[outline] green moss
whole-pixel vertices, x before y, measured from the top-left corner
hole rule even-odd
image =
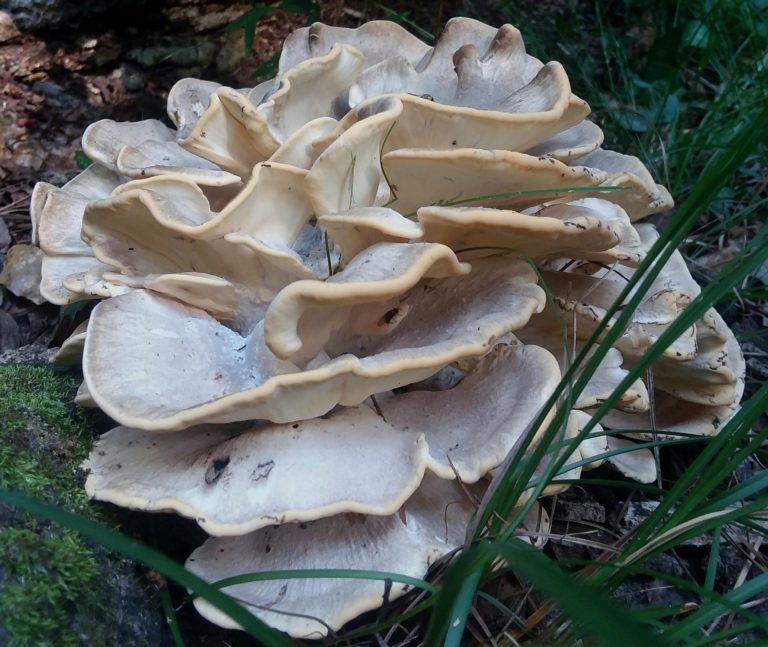
[[[71,376],[57,372],[50,368],[20,365],[16,366],[0,366],[0,479],[0,488],[17,488],[32,496],[82,513],[89,504],[82,488],[82,478],[77,466],[87,457],[92,437],[90,428],[83,416],[70,405],[79,381]]]
[[[4,572],[5,581],[0,594],[0,614],[12,644],[22,645],[74,647],[83,644],[84,637],[93,635],[93,627],[79,626],[85,617],[86,622],[97,622],[103,610],[98,586],[99,570],[97,561],[79,536],[70,531],[57,529],[39,533],[27,528],[0,528],[0,567]],[[76,622],[72,622],[78,608],[90,610],[87,615],[81,614]]]
[[[101,550],[96,551],[74,532],[36,519],[16,511],[0,509],[0,642],[20,646],[100,644],[101,629],[97,625],[103,617],[99,564],[107,559]],[[34,497],[79,513],[94,516],[94,511],[83,490],[80,465],[87,455],[93,435],[86,419],[70,405],[78,380],[47,367],[0,366],[0,487],[19,490]]]

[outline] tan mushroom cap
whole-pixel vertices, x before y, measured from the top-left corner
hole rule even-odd
[[[624,269],[618,272],[611,271],[605,276],[588,276],[570,272],[560,272],[542,271],[542,277],[547,287],[552,293],[558,306],[566,312],[573,312],[576,317],[576,337],[586,339],[604,318],[608,310],[625,286]],[[692,297],[676,287],[675,281],[667,281],[664,272],[649,292],[647,296],[633,314],[632,321],[615,345],[627,359],[638,357],[650,346],[675,318]],[[684,359],[693,357],[696,351],[695,342],[695,329],[692,325],[684,335],[677,339],[664,353],[666,357]],[[630,273],[631,268],[625,270]]]
[[[338,27],[317,23],[295,30],[285,39],[279,62],[279,72],[283,73],[308,59],[325,55],[337,44],[349,45],[361,51],[364,56],[365,65],[370,66],[392,56],[393,52],[416,63],[432,51],[433,49],[394,21],[368,21],[356,29]]]
[[[219,213],[212,212],[205,196],[195,184],[185,178],[168,175],[127,183],[109,199],[89,203],[82,227],[83,238],[88,241],[94,254],[104,263],[117,268],[127,276],[146,276],[158,274],[201,273],[219,276],[233,283],[250,288],[254,300],[267,301],[292,280],[316,276],[311,269],[304,266],[302,257],[292,249],[312,214],[311,207],[302,190],[302,181],[305,171],[289,166],[275,164],[268,166],[257,165],[253,177],[240,193]],[[218,296],[228,301],[227,294],[211,294],[212,298]]]
[[[362,103],[344,117],[339,123],[337,130],[328,136],[328,144],[307,175],[307,190],[317,215],[333,214],[354,208],[375,206],[388,200],[390,193],[381,166],[381,152],[394,124],[402,114],[402,102],[394,97],[383,97]]]
[[[361,569],[393,572],[412,577],[422,577],[442,552],[439,544],[408,528],[397,515],[384,517],[346,514],[301,524],[288,524],[237,537],[211,538],[192,553],[184,566],[192,572],[210,583],[236,575],[270,570],[325,569]],[[222,591],[245,603],[251,612],[266,623],[297,638],[321,638],[362,613],[380,606],[385,590],[392,600],[411,588],[401,583],[362,579],[312,578],[308,579],[272,580],[234,585]],[[207,620],[226,628],[240,628],[230,618],[204,600],[197,598],[194,605]]]
[[[621,451],[607,458],[608,463],[623,475],[641,483],[652,483],[656,481],[658,474],[656,461],[653,452],[649,449],[635,447],[636,443],[626,438],[610,435],[606,437],[609,451]]]
[[[516,332],[516,336],[525,344],[536,344],[548,350],[558,361],[561,372],[565,372],[573,359],[583,349],[582,340],[572,338],[573,322],[573,315],[563,314],[561,319],[563,327],[562,333],[552,311],[548,307],[543,313],[535,317],[528,326]],[[629,372],[622,368],[623,357],[620,351],[615,348],[611,348],[591,376],[585,388],[570,406],[575,409],[583,409],[597,406],[606,400],[615,390]],[[639,378],[621,395],[615,406],[622,410],[631,412],[646,411],[649,406],[649,395],[644,383]]]
[[[585,119],[576,125],[556,134],[524,152],[529,155],[537,157],[545,156],[566,163],[582,157],[596,149],[602,144],[604,137],[602,130],[594,123]]]
[[[271,157],[288,137],[309,122],[319,118],[332,116],[333,100],[347,88],[362,67],[362,55],[355,49],[345,45],[335,46],[327,55],[304,61],[286,72],[278,80],[279,86],[257,106],[248,96],[230,88],[221,87],[211,95],[209,105],[196,123],[179,143],[186,149],[217,164],[223,169],[246,178],[254,165]]]
[[[197,184],[207,186],[225,186],[238,185],[242,182],[240,177],[222,170],[215,164],[185,150],[175,142],[149,140],[136,145],[126,145],[120,150],[115,162],[116,168],[120,174],[132,179],[138,179],[167,174],[183,174]]]
[[[206,425],[163,436],[118,426],[100,438],[83,468],[90,470],[85,489],[89,496],[123,506],[149,511],[172,510],[197,521],[203,529],[215,536],[244,534],[270,525],[308,521],[348,512],[372,515],[393,515],[419,486],[426,467],[427,450],[423,434],[402,432],[391,427],[367,405],[339,410],[327,417],[289,424],[256,426],[246,425],[221,427]]]
[[[403,214],[415,212],[418,208],[431,205],[456,206],[459,201],[465,205],[480,204],[484,206],[519,210],[569,194],[562,189],[599,186],[605,179],[604,173],[583,167],[569,167],[556,160],[547,158],[540,159],[520,153],[498,150],[462,149],[447,151],[437,151],[422,149],[399,149],[386,154],[383,160],[384,171],[397,197],[389,206]]]
[[[360,358],[348,353],[328,361],[319,356],[302,372],[292,363],[279,360],[265,346],[261,326],[256,326],[246,338],[222,325],[202,311],[140,289],[97,305],[91,316],[83,360],[84,376],[94,399],[107,414],[124,426],[155,431],[174,431],[205,422],[228,422],[255,419],[289,422],[323,415],[337,404],[355,406],[371,395],[422,380],[461,358],[482,356],[494,340],[524,325],[533,313],[543,308],[544,292],[531,282],[532,273],[512,268],[509,278],[488,285],[482,275],[436,280],[408,293],[409,314],[391,334],[364,342]],[[343,345],[349,348],[360,343],[347,341]],[[463,308],[451,306],[460,300]]]
[[[610,226],[585,211],[560,209],[559,217],[523,214],[515,211],[477,207],[421,207],[416,214],[423,228],[425,241],[441,243],[450,247],[458,253],[464,251],[467,258],[508,251],[513,254],[523,254],[531,258],[551,257],[560,255],[578,257],[583,253],[597,252],[609,249],[619,243],[619,236]]]
[[[104,272],[115,269],[103,264],[93,256],[74,256],[70,255],[54,256],[44,256],[42,260],[40,290],[42,296],[48,301],[57,305],[67,305],[85,299],[90,299],[102,296],[111,296],[125,291],[114,286],[109,288],[105,285],[98,285]]]
[[[176,138],[175,132],[156,119],[150,119],[137,122],[118,122],[108,119],[104,119],[89,125],[82,136],[82,145],[84,153],[91,159],[109,170],[117,171],[117,159],[122,149],[127,146],[136,146],[148,141],[172,143]]]
[[[70,366],[79,365],[82,359],[88,321],[87,320],[78,325],[58,350],[52,359],[52,363],[63,366]]]
[[[540,412],[560,380],[560,372],[556,360],[548,351],[536,346],[514,346],[499,344],[493,348],[457,386],[447,391],[417,391],[377,398],[382,412],[389,423],[400,429],[425,433],[430,454],[429,469],[446,480],[458,477],[465,482],[474,483],[501,464],[505,457]]]
[[[449,21],[433,49],[418,62],[398,53],[366,68],[350,88],[349,99],[352,106],[365,99],[386,94],[397,94],[405,104],[404,114],[393,131],[390,150],[406,146],[449,150],[453,148],[498,148],[508,150],[524,150],[580,122],[590,112],[586,103],[571,94],[567,76],[558,62],[545,65],[526,54],[520,32],[509,24],[497,30],[466,17]]]
[[[420,243],[408,244],[380,243],[363,251],[352,260],[343,271],[322,282],[309,280],[295,282],[285,287],[270,304],[264,320],[264,333],[267,346],[278,358],[287,359],[299,353],[312,358],[321,351],[334,332],[342,329],[353,334],[387,334],[397,322],[388,323],[386,314],[397,302],[398,297],[412,288],[423,278],[441,278],[466,274],[472,269],[468,264],[460,263],[451,250],[443,245]]]
[[[742,358],[736,365],[737,380],[733,389],[733,403],[725,405],[708,406],[680,399],[657,389],[654,393],[653,400],[654,404],[653,417],[648,413],[639,413],[631,414],[612,410],[602,420],[605,426],[620,431],[628,430],[626,434],[634,438],[647,439],[671,437],[676,438],[681,435],[710,436],[719,433],[728,421],[737,413],[744,390],[745,365]]]
[[[420,225],[404,217],[394,210],[384,207],[363,207],[322,216],[318,220],[340,247],[342,257],[346,263],[368,247],[383,242],[404,242],[421,240],[424,231]]]
[[[309,170],[327,145],[329,136],[337,131],[339,123],[336,119],[329,117],[320,117],[308,122],[290,135],[269,158],[268,162],[290,165],[302,169]]]
[[[236,575],[267,570],[328,568],[388,571],[412,577],[423,577],[432,563],[464,543],[467,525],[485,488],[483,484],[465,485],[426,474],[420,486],[396,515],[382,517],[345,514],[300,524],[287,524],[236,537],[210,539],[187,559],[186,567],[210,582]],[[364,611],[380,606],[385,585],[380,581],[321,578],[255,582],[233,586],[224,591],[252,607],[253,613],[272,626],[298,638],[318,638],[330,629],[335,630]],[[204,616],[221,627],[238,628],[229,618],[199,598],[194,604]],[[392,582],[388,591],[390,600],[410,590],[410,586]],[[532,527],[536,527],[536,520],[529,517],[526,522]]]
[[[32,219],[35,237],[43,252],[40,290],[43,297],[54,304],[62,305],[93,296],[80,290],[73,291],[64,286],[67,277],[84,273],[98,275],[109,268],[96,259],[92,251],[80,238],[84,209],[88,202],[107,196],[121,181],[120,176],[94,163],[60,189],[52,186],[39,183],[35,190],[32,201]]]
[[[98,204],[98,208],[111,208],[117,212],[123,208],[122,201],[143,201],[155,220],[171,232],[198,239],[213,240],[232,232],[248,234],[263,239],[292,243],[313,213],[303,188],[306,170],[278,163],[261,163],[253,168],[245,185],[219,213],[213,212],[209,201],[203,191],[188,177],[183,174],[161,176],[128,182],[120,186],[111,198]],[[98,212],[97,206],[91,205],[88,213]]]
[[[585,156],[579,158],[571,163],[601,170],[609,175],[608,184],[626,187],[625,190],[612,193],[608,199],[617,203],[627,212],[632,222],[655,213],[666,212],[674,206],[674,202],[669,192],[664,186],[656,184],[646,167],[636,157],[598,148]]]
[[[582,459],[589,462],[584,465],[582,469],[587,470],[598,468],[604,463],[606,459],[605,455],[608,450],[608,440],[603,428],[599,423],[595,423],[589,435],[580,441],[578,449]],[[578,431],[581,432],[592,419],[591,415],[584,411],[573,409],[570,414],[574,419],[578,426]]]
[[[183,78],[176,82],[169,92],[167,100],[167,114],[177,128],[177,136],[180,141],[187,138],[194,127],[210,105],[211,99],[215,92],[222,87],[221,84],[196,78]]]
[[[618,205],[605,199],[590,197],[551,204],[546,204],[539,208],[533,208],[525,211],[531,215],[551,217],[563,220],[580,216],[595,219],[615,233],[618,238],[617,244],[607,249],[601,250],[584,249],[578,255],[570,258],[590,260],[605,264],[619,263],[626,266],[635,267],[643,260],[652,243],[631,224],[625,211]]]
[[[220,87],[210,95],[208,105],[198,119],[189,122],[185,121],[195,115],[184,116],[181,122],[185,125],[180,130],[178,143],[185,149],[194,154],[214,163],[223,170],[243,178],[248,177],[256,164],[265,160],[274,152],[274,148],[263,145],[259,148],[258,142],[254,143],[245,125],[243,116],[244,106],[250,103],[247,98],[231,88]]]
[[[73,400],[76,405],[85,408],[97,408],[98,406],[92,398],[85,382],[82,382],[78,388],[75,396]]]
[[[37,245],[38,243],[38,232],[39,222],[41,218],[44,205],[48,198],[49,194],[53,191],[58,190],[58,187],[45,182],[37,182],[34,187],[30,199],[30,219],[32,227],[31,232],[31,243]]]
[[[664,357],[654,364],[653,371],[655,387],[685,401],[714,406],[737,404],[743,390],[742,382],[745,369],[744,357],[738,342],[717,311],[712,308],[696,324],[696,334],[697,354],[687,361],[671,361]]]

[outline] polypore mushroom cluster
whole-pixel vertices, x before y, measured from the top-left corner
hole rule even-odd
[[[588,105],[572,93],[563,67],[527,56],[519,31],[462,18],[451,20],[433,48],[391,22],[373,22],[352,30],[316,24],[293,33],[285,43],[276,79],[240,91],[196,78],[179,81],[167,98],[173,129],[154,119],[134,123],[96,122],[84,133],[83,148],[94,164],[62,188],[38,184],[31,215],[43,258],[41,293],[56,304],[99,298],[88,323],[61,348],[60,362],[82,362],[84,380],[78,402],[99,407],[120,424],[99,440],[88,462],[87,493],[98,499],[144,510],[172,510],[196,520],[212,537],[189,557],[188,568],[209,581],[253,571],[299,568],[371,568],[422,577],[430,564],[462,543],[464,529],[487,479],[537,417],[565,369],[562,321],[574,348],[587,340],[656,238],[654,227],[637,221],[671,207],[671,198],[636,158],[601,149],[602,131],[587,119]],[[623,394],[604,425],[712,435],[734,411],[742,393],[744,364],[734,337],[713,309],[670,347],[653,369],[655,414],[651,425],[648,388],[640,379]],[[297,637],[318,637],[382,602],[383,583],[369,580],[296,579],[239,584],[227,590],[270,624]],[[665,266],[620,338],[575,402],[564,435],[574,436],[642,354],[700,291],[678,253]],[[646,449],[608,459],[621,472],[645,482],[657,477],[652,454]],[[572,458],[593,459],[632,440],[608,435],[582,441]],[[225,627],[234,623],[203,600],[196,603],[202,614]],[[395,597],[408,587],[394,583],[388,593]],[[549,305],[532,260],[552,297]]]

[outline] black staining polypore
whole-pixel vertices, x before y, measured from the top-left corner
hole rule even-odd
[[[226,469],[230,462],[230,456],[224,456],[226,457],[214,458],[206,471],[204,479],[207,485],[213,485],[218,481]]]

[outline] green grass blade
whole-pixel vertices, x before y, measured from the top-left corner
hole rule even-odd
[[[398,582],[433,593],[437,592],[437,587],[421,579],[390,572],[369,570],[349,569],[297,569],[295,570],[281,570],[257,572],[238,575],[213,582],[210,584],[218,589],[251,582],[290,579],[323,579],[327,578],[338,579],[387,580]]]

